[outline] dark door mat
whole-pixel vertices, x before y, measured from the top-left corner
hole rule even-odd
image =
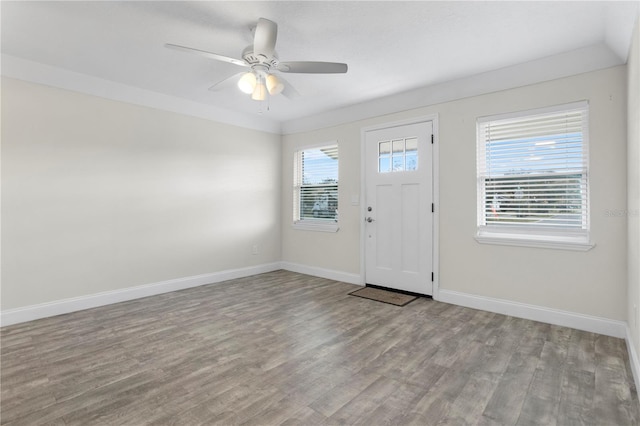
[[[376,288],[370,287],[363,287],[348,294],[351,295],[364,298],[398,306],[404,306],[416,299],[418,296],[414,296]]]

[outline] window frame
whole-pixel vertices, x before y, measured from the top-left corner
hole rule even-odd
[[[589,105],[587,101],[576,102],[548,107],[495,115],[480,117],[476,119],[476,150],[477,154],[476,163],[477,191],[477,224],[475,240],[480,243],[531,247],[586,251],[595,246],[590,240],[590,217],[591,213],[590,200],[589,127]],[[486,225],[486,183],[488,179],[496,179],[502,176],[489,176],[484,167],[487,141],[482,131],[488,123],[497,122],[525,120],[534,117],[572,111],[582,110],[582,160],[584,169],[581,174],[585,191],[582,199],[583,207],[579,213],[583,216],[582,223],[582,228],[562,227],[543,227],[519,226],[511,224],[496,224]],[[566,170],[560,173],[567,175]],[[515,177],[524,175],[513,175]]]
[[[302,155],[304,151],[326,148],[335,148],[338,153],[338,174],[337,185],[338,197],[340,188],[339,177],[339,145],[337,140],[308,145],[306,145],[295,150],[293,154],[293,221],[292,226],[294,229],[301,230],[323,232],[337,232],[339,229],[339,202],[336,211],[336,220],[326,219],[318,219],[300,218],[300,191],[305,186],[302,182]]]

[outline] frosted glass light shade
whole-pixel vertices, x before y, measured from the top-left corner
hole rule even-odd
[[[266,99],[266,95],[267,91],[265,85],[261,81],[256,84],[256,85],[254,90],[252,94],[252,99],[255,100],[262,101]]]
[[[250,94],[254,92],[256,85],[256,78],[255,74],[251,72],[246,72],[240,79],[237,84],[239,89],[246,94]]]
[[[274,95],[281,93],[284,88],[284,85],[279,81],[275,75],[271,74],[269,74],[266,78],[266,86],[269,93],[269,94]]]

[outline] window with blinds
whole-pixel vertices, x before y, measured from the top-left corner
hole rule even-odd
[[[582,102],[521,113],[480,118],[477,122],[478,223],[478,237],[492,237],[564,243],[587,244],[589,239],[588,160],[588,103]]]
[[[338,219],[338,148],[336,143],[331,145],[297,151],[294,160],[294,186],[293,195],[294,223],[302,223],[319,224],[336,223]]]

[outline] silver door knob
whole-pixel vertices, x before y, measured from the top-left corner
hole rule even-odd
[[[366,220],[369,224],[370,223],[374,221],[374,219],[370,217],[367,217]]]

